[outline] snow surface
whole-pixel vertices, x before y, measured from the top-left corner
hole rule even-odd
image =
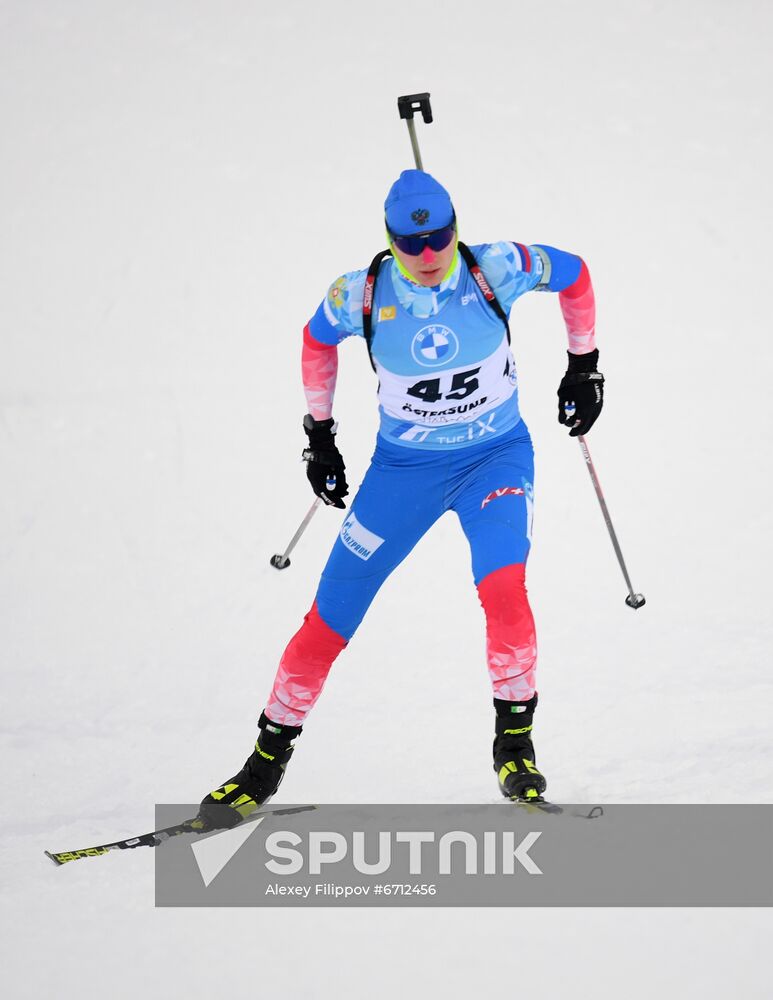
[[[3,824],[0,845],[5,997],[259,996],[268,989],[312,997],[483,996],[504,990],[540,997],[767,996],[768,910],[317,911],[155,911],[152,852],[143,850],[54,869],[42,854],[151,829],[155,801],[196,801],[244,760],[281,651],[309,605],[339,517],[321,510],[284,574],[269,567],[311,503],[299,455],[304,404],[298,372],[300,330],[333,277],[366,263],[383,242],[381,203],[390,182],[412,159],[396,95],[430,89],[436,123],[418,128],[425,163],[452,191],[466,242],[510,238],[574,249],[588,260],[596,290],[607,407],[588,439],[635,583],[649,601],[637,614],[623,606],[624,588],[578,448],[555,422],[555,392],[564,364],[565,336],[556,298],[531,295],[517,304],[512,320],[525,414],[537,446],[537,514],[529,583],[541,641],[538,752],[556,801],[770,802],[772,783],[769,569],[771,553],[769,239],[771,224],[771,6],[765,2],[449,2],[367,4],[180,0],[0,1],[0,215],[0,391]],[[390,581],[332,675],[277,801],[496,801],[489,757],[492,719],[480,616],[460,528],[451,516],[439,523]],[[352,481],[364,473],[376,431],[375,386],[361,343],[344,345],[336,410]],[[434,747],[433,767],[415,766],[418,745]]]

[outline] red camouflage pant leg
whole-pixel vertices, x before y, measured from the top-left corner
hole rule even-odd
[[[528,701],[535,692],[535,682],[537,651],[535,627],[525,585],[525,563],[504,566],[488,574],[477,586],[479,598],[486,617],[487,631],[487,664],[495,698],[510,701]]]
[[[280,725],[301,726],[319,696],[334,661],[347,644],[345,639],[327,625],[320,616],[315,602],[305,618],[302,626],[290,641],[283,654],[265,712],[269,719]]]

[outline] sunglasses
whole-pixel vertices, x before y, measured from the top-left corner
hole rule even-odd
[[[404,236],[395,234],[390,231],[389,235],[393,244],[400,252],[410,256],[419,256],[427,246],[436,253],[448,247],[456,232],[456,222],[455,217],[450,224],[442,228],[418,235]]]

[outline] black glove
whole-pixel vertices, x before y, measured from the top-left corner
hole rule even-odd
[[[558,419],[560,423],[571,427],[570,436],[586,435],[602,411],[604,376],[597,371],[598,349],[589,353],[578,355],[567,352],[569,360],[567,371],[559,385],[558,394]]]
[[[322,421],[317,421],[308,414],[304,417],[303,427],[309,439],[309,447],[304,450],[302,457],[307,463],[307,476],[312,486],[314,493],[326,503],[342,509],[346,506],[341,499],[349,493],[345,475],[345,465],[334,439],[337,426],[332,418]]]

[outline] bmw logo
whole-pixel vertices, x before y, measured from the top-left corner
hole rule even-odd
[[[414,360],[423,367],[437,367],[447,364],[455,358],[459,351],[459,343],[456,334],[446,326],[435,324],[423,327],[416,335],[413,340],[411,349]]]

